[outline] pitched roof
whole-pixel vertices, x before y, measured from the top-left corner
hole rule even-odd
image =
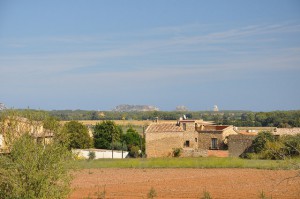
[[[278,128],[272,133],[275,135],[295,135],[300,134],[300,128]]]
[[[183,132],[183,129],[179,126],[174,123],[175,124],[165,123],[160,124],[158,123],[152,123],[154,124],[150,124],[146,130],[146,133],[153,132],[158,132],[156,133],[161,132]]]
[[[257,132],[252,132],[244,131],[240,130],[242,131],[237,131],[238,134],[247,135],[252,136],[256,136],[257,134]]]

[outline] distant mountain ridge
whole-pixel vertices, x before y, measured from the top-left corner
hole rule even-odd
[[[119,105],[114,108],[113,111],[120,112],[132,112],[137,111],[137,112],[154,111],[159,111],[159,108],[155,107],[156,106],[146,105],[135,105],[121,104],[123,105]]]
[[[6,108],[6,106],[2,103],[0,103],[0,110],[5,110]]]

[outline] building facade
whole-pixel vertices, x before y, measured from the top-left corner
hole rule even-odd
[[[44,128],[42,122],[32,121],[26,118],[20,117],[10,117],[1,122],[0,123],[0,153],[8,153],[13,142],[21,136],[26,133],[29,133],[36,142],[46,144],[52,141],[53,136],[53,132],[49,130]]]
[[[234,134],[238,134],[234,130],[233,126],[223,125],[213,125],[209,123],[199,120],[186,120],[182,119],[175,123],[161,123],[157,122],[149,125],[145,132],[146,148],[146,153],[148,158],[155,157],[172,157],[174,149],[178,149],[179,148],[183,150],[183,156],[209,156],[210,154],[218,156],[218,153],[215,151],[227,149],[227,140],[228,136]]]

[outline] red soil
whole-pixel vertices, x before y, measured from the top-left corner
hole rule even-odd
[[[237,169],[92,169],[90,170],[83,170],[76,172],[72,184],[73,191],[70,198],[74,199],[81,198],[97,198],[97,194],[103,192],[105,186],[106,193],[105,198],[125,198],[129,199],[140,198],[146,198],[152,186],[157,194],[157,198],[202,198],[204,189],[210,193],[211,198],[258,198],[262,190],[268,197],[290,199],[300,199],[300,177],[295,177],[299,171],[273,170]]]

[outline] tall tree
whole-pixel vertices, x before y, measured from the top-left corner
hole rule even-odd
[[[126,134],[123,135],[123,140],[126,144],[129,151],[130,156],[134,157],[138,157],[139,154],[138,153],[139,150],[143,150],[141,148],[141,144],[144,144],[144,141],[136,130],[131,127],[127,130]]]
[[[88,129],[86,126],[81,123],[80,123],[77,121],[71,121],[69,122],[68,122],[64,125],[63,130],[68,136],[69,142],[69,146],[70,148],[83,149],[92,147],[92,139],[89,134]]]
[[[98,123],[95,125],[93,134],[94,140],[94,144],[95,148],[109,149],[115,141],[116,142],[121,142],[121,137],[123,132],[121,127],[115,124],[115,122],[111,121],[103,121],[102,123]]]

